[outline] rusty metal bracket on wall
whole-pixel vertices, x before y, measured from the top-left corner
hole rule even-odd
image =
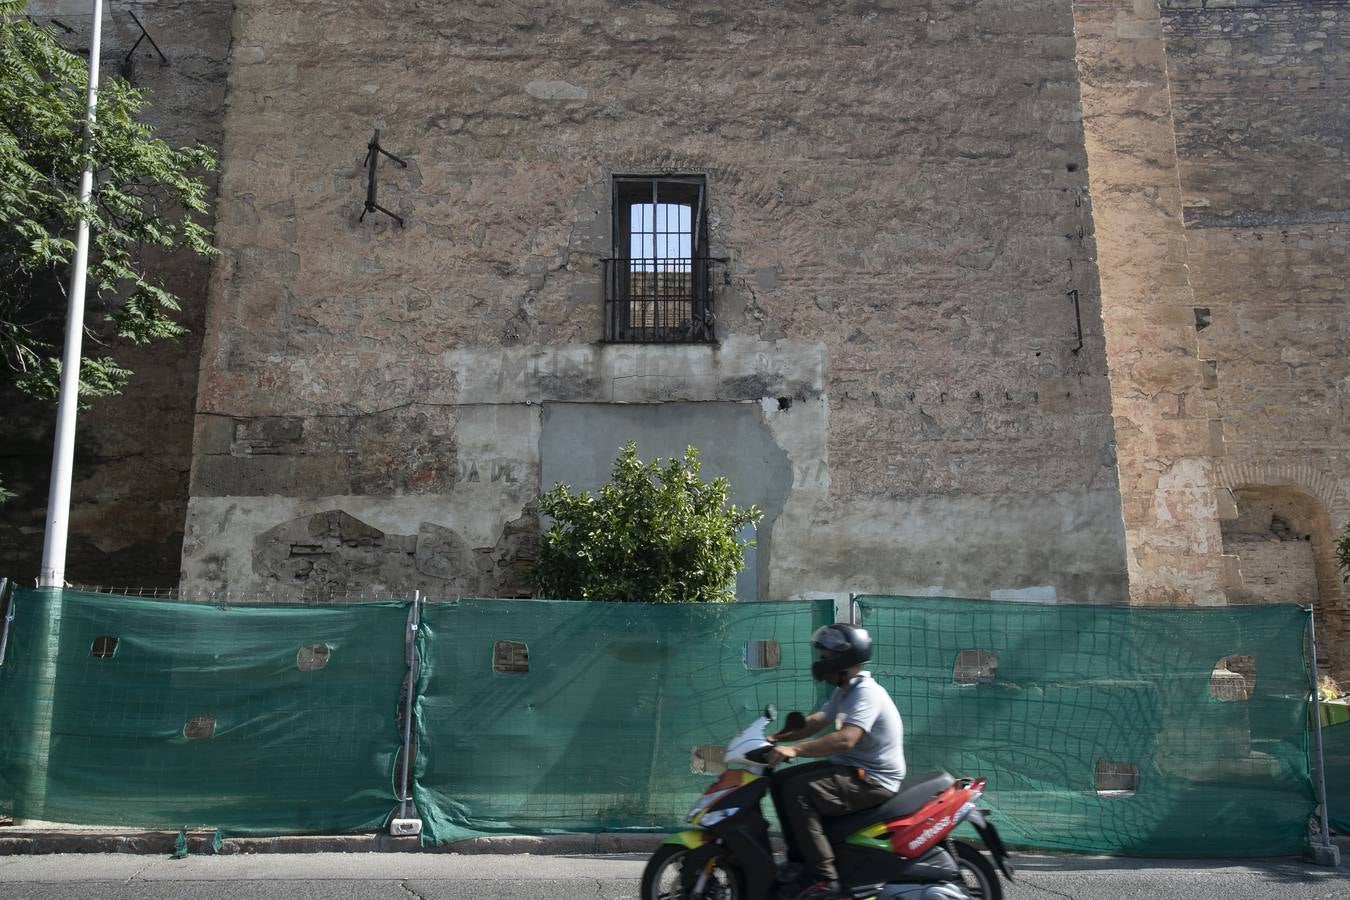
[[[367,193],[363,212],[357,221],[363,221],[366,214],[373,211],[380,211],[397,221],[400,227],[404,226],[403,218],[377,203],[377,185],[376,176],[378,157],[384,155],[403,167],[407,167],[407,162],[381,147],[379,142],[380,130],[376,129],[372,138],[368,144],[368,151],[365,161],[368,178]]]
[[[1078,289],[1071,289],[1065,294],[1072,299],[1074,305],[1078,344],[1071,350],[1076,355],[1084,346],[1079,297],[1079,293]]]
[[[132,10],[127,9],[128,14],[140,30],[141,34],[126,54],[123,63],[124,71],[133,61],[133,55],[143,41],[147,41],[159,57],[161,67],[167,66],[171,63],[151,36],[145,26]]]

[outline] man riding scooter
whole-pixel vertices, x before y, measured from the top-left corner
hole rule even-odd
[[[833,851],[822,826],[822,817],[843,815],[879,805],[898,792],[906,771],[902,719],[890,695],[862,667],[872,656],[872,644],[866,629],[840,623],[821,627],[812,635],[812,646],[818,657],[812,666],[812,676],[836,688],[822,708],[807,717],[804,725],[767,736],[773,742],[808,741],[790,746],[777,746],[765,756],[769,765],[796,758],[824,758],[819,762],[777,771],[772,775],[772,795],[784,827],[790,861],[802,860],[814,870],[811,879],[796,900],[834,900],[846,896],[840,884]],[[817,738],[829,726],[835,731]]]

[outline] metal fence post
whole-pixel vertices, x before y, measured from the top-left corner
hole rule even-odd
[[[1318,684],[1317,651],[1315,624],[1315,610],[1309,606],[1308,632],[1311,655],[1310,676],[1313,701],[1314,743],[1317,766],[1316,788],[1320,807],[1320,843],[1315,839],[1312,846],[1314,862],[1319,865],[1335,867],[1340,863],[1339,847],[1331,841],[1329,829],[1329,813],[1325,781],[1321,704]]]
[[[0,666],[3,666],[6,658],[8,640],[14,615],[12,592],[12,584],[9,578],[0,578],[0,606],[4,611],[4,616],[0,623]]]
[[[404,711],[400,809],[398,815],[390,822],[390,834],[396,836],[410,836],[420,834],[422,827],[421,818],[413,816],[411,786],[412,728],[416,683],[420,668],[417,647],[417,640],[420,627],[420,616],[421,604],[420,591],[415,591],[409,621],[407,661],[408,671]]]

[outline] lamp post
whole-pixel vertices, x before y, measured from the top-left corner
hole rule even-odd
[[[44,543],[39,586],[60,588],[64,584],[76,418],[79,391],[88,249],[90,228],[88,218],[82,215],[78,227],[75,255],[71,266],[61,377]],[[80,185],[81,205],[90,204],[93,190],[92,130],[95,122],[101,44],[102,8],[103,0],[92,0],[93,10],[83,148],[87,158]]]

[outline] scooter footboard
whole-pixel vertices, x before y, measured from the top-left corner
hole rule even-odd
[[[851,885],[881,885],[891,882],[935,883],[960,879],[959,870],[955,860],[944,846],[938,845],[917,859],[906,859],[888,851],[850,846],[838,848],[837,862],[842,879]]]
[[[932,884],[930,885],[890,885],[883,888],[874,896],[874,900],[968,900],[968,894],[953,884]]]

